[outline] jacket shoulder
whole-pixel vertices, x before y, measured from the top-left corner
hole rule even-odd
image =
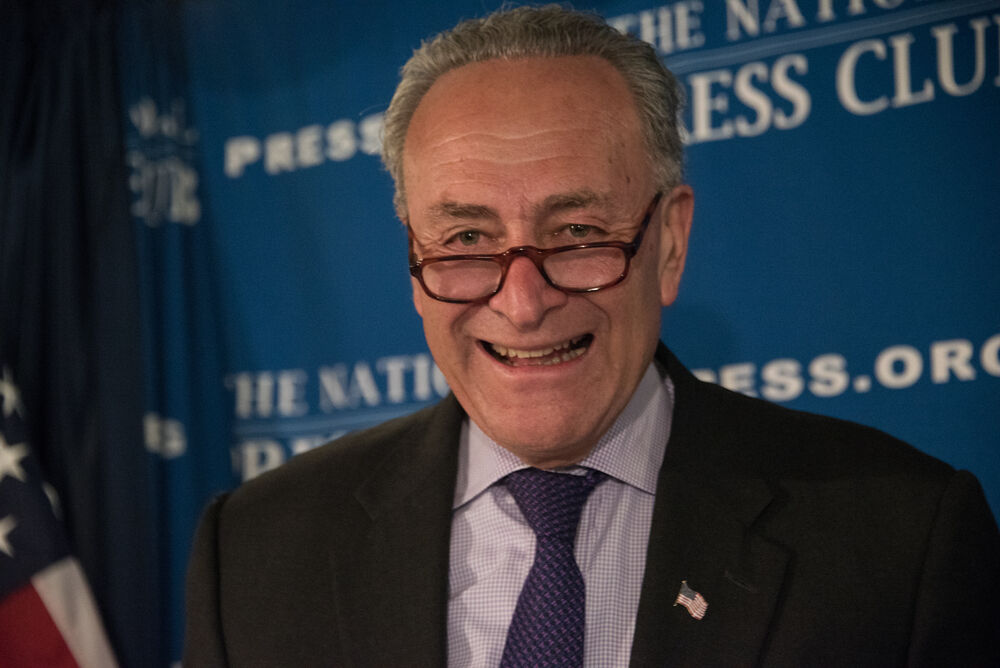
[[[402,449],[415,449],[433,427],[457,425],[462,413],[453,397],[449,396],[440,402],[409,415],[393,419],[370,428],[350,433],[307,452],[296,455],[281,466],[244,483],[230,494],[225,505],[225,512],[255,512],[263,508],[290,510],[301,504],[341,503],[353,494],[360,482],[377,473],[386,461],[392,459]],[[454,437],[457,442],[458,432],[454,428]]]
[[[878,429],[841,419],[793,409],[731,391],[720,386],[695,379],[685,368],[673,369],[676,391],[674,432],[680,437],[679,457],[706,460],[719,469],[737,469],[767,478],[798,479],[837,478],[862,473],[867,476],[900,475],[943,485],[956,473],[953,467]]]

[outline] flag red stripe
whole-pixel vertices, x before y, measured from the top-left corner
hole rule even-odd
[[[25,668],[39,666],[54,668],[80,668],[33,586],[29,583],[0,600],[0,666],[12,668]]]

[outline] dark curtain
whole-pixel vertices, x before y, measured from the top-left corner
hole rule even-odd
[[[110,638],[123,666],[154,666],[162,662],[155,526],[149,519],[150,461],[144,448],[142,428],[143,398],[136,249],[128,202],[116,60],[116,3],[93,0],[2,0],[0,18],[0,286],[0,362],[9,366],[20,385],[28,420],[27,431],[47,478],[59,492],[70,541],[90,580]]]

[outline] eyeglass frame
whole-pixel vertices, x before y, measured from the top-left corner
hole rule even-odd
[[[406,223],[409,239],[410,262],[409,269],[411,275],[415,277],[427,295],[436,300],[449,303],[476,305],[486,303],[503,288],[510,266],[516,257],[524,257],[532,262],[539,273],[549,286],[568,294],[592,293],[618,285],[626,279],[632,259],[637,253],[656,208],[662,197],[662,191],[658,191],[648,206],[640,223],[638,232],[631,242],[608,241],[562,246],[542,249],[529,245],[514,247],[500,253],[490,254],[463,254],[428,257],[417,259],[413,249],[414,237],[408,219]],[[618,248],[625,252],[625,265],[620,275],[611,281],[599,286],[588,288],[566,288],[555,284],[544,270],[543,263],[545,259],[554,254],[573,250],[582,250],[592,248]],[[460,261],[463,260],[489,261],[500,265],[501,271],[500,278],[495,289],[487,295],[473,299],[459,299],[442,297],[433,293],[425,283],[422,274],[424,268],[429,265],[444,261]]]

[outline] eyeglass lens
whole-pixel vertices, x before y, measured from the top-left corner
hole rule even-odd
[[[542,260],[542,268],[549,281],[558,288],[583,291],[602,287],[620,278],[626,267],[627,259],[624,249],[613,247],[599,247],[595,248],[569,249],[551,254]],[[495,261],[471,259],[453,259],[426,265],[423,269],[423,277],[426,287],[435,294],[446,299],[473,300],[486,296],[497,290],[503,275],[502,265]]]

